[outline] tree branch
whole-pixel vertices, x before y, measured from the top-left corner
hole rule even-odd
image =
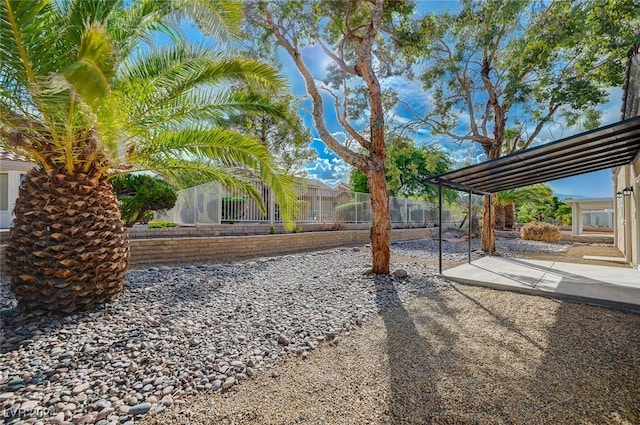
[[[266,19],[266,23],[273,32],[278,42],[290,55],[303,77],[305,81],[308,92],[312,99],[313,105],[312,114],[316,128],[322,140],[334,151],[348,163],[364,171],[368,168],[367,157],[352,151],[335,139],[328,130],[323,116],[324,112],[323,100],[314,79],[303,60],[301,53],[284,35],[280,27],[275,24],[273,17],[266,4],[262,4],[262,9]]]
[[[368,150],[370,149],[370,142],[351,126],[345,117],[347,105],[346,106],[347,99],[345,94],[344,98],[344,104],[342,108],[342,114],[340,111],[340,101],[339,97],[328,88],[322,88],[330,93],[334,99],[335,103],[336,116],[339,122],[354,140],[355,140],[364,148]]]
[[[353,67],[347,65],[342,58],[334,54],[322,41],[318,41],[318,43],[325,54],[326,54],[333,60],[337,63],[341,70],[345,72],[354,75],[358,75]]]
[[[536,127],[533,132],[524,144],[523,149],[527,149],[530,146],[541,131],[544,125],[548,122],[558,109],[561,105],[560,103],[556,103],[550,107],[548,113],[537,123]]]

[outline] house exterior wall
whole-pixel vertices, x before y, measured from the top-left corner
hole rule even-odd
[[[617,246],[634,268],[640,268],[640,154],[634,162],[626,166],[619,167],[614,169],[614,196],[630,186],[634,190],[629,196],[615,197],[615,203],[616,225],[614,229],[615,235],[614,239]],[[624,89],[622,113],[622,119],[627,119],[640,115],[640,42],[629,53],[626,79]]]
[[[640,209],[639,199],[640,185],[640,174],[635,173],[640,161],[640,158],[632,165],[617,168],[615,174],[614,180],[616,193],[622,193],[625,188],[633,187],[633,191],[630,196],[616,196],[615,200],[616,220],[615,230],[616,234],[615,242],[617,247],[634,267],[638,267],[638,262],[640,218],[639,219]]]
[[[0,160],[0,181],[3,181],[0,185],[0,197],[2,197],[0,205],[0,228],[5,229],[10,227],[13,220],[13,211],[18,194],[20,184],[22,178],[35,164],[23,161],[5,160]]]

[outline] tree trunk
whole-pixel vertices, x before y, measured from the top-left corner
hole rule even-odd
[[[514,229],[515,223],[515,205],[512,203],[505,207],[505,228],[508,229]]]
[[[496,194],[484,195],[483,210],[482,247],[482,250],[486,252],[496,252],[495,245],[495,229],[496,211],[495,206],[496,198]],[[494,143],[491,145],[485,145],[483,148],[488,160],[494,159],[500,157],[500,153],[504,138],[504,134],[494,129]],[[495,123],[496,129],[500,128],[504,129],[504,118],[501,110],[498,105],[494,105],[496,116]],[[492,219],[489,223],[489,203],[491,206],[491,215]],[[498,114],[501,118],[499,120]]]
[[[495,210],[496,215],[495,216],[495,228],[498,230],[504,230],[505,225],[505,221],[506,211],[507,206],[501,205],[496,205]]]
[[[372,167],[367,176],[370,189],[372,213],[372,225],[370,233],[370,237],[372,246],[372,271],[377,274],[389,274],[390,270],[390,241],[391,227],[389,203],[384,166]]]
[[[483,219],[482,236],[482,250],[486,252],[490,251],[495,252],[495,231],[494,227],[495,221],[495,194],[493,195],[486,195],[484,197]],[[489,204],[490,196],[491,196],[491,213],[492,219],[490,224],[489,217]]]
[[[6,254],[8,273],[11,277],[11,287],[21,308],[25,311],[64,313],[90,309],[99,304],[111,301],[122,293],[129,256],[129,241],[121,220],[117,200],[109,183],[82,177],[72,177],[47,173],[39,167],[29,171],[21,186],[15,209],[15,218],[9,236]]]

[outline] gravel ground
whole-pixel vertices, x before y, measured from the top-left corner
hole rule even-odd
[[[5,423],[97,423],[101,425],[139,422],[151,424],[191,423],[375,423],[595,423],[640,424],[640,315],[479,288],[452,285],[435,275],[437,244],[433,240],[393,244],[393,264],[398,276],[381,277],[368,274],[369,249],[340,249],[233,264],[149,268],[129,272],[124,294],[118,301],[91,311],[62,319],[35,317],[18,311],[6,284],[1,284],[2,330],[0,362],[0,405]],[[497,248],[532,255],[566,256],[577,246],[505,240]],[[446,244],[446,263],[466,262],[466,244]]]

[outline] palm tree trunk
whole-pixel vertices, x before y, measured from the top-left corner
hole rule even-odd
[[[509,229],[513,229],[515,225],[515,205],[512,203],[505,207],[505,228]]]
[[[503,230],[505,226],[505,220],[506,210],[507,206],[503,205],[496,205],[495,210],[495,228],[498,230]]]
[[[117,200],[109,183],[81,176],[72,177],[45,171],[41,168],[30,170],[21,186],[15,209],[15,216],[7,247],[7,261],[8,273],[11,277],[11,287],[21,308],[25,311],[67,313],[90,308],[112,300],[122,292],[129,256],[129,244],[127,235],[121,220]]]

